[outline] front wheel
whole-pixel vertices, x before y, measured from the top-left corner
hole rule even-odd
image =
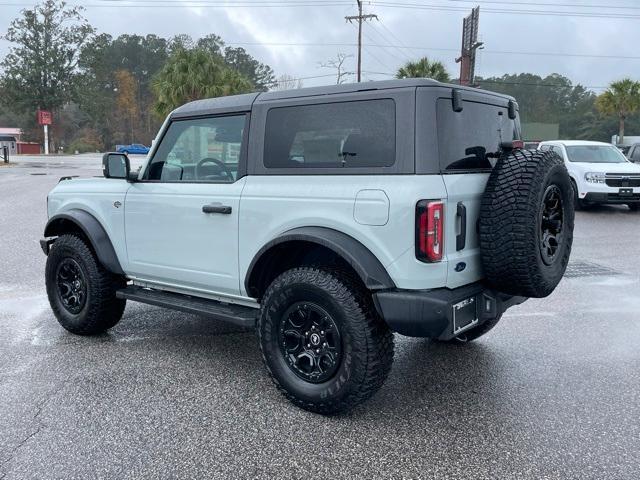
[[[103,332],[116,325],[123,315],[126,300],[116,298],[116,290],[126,285],[124,279],[109,272],[99,263],[94,254],[82,238],[74,235],[62,235],[53,244],[46,263],[45,274],[47,295],[52,309],[59,322],[66,330],[79,335],[90,335]]]
[[[368,399],[381,387],[391,368],[394,350],[393,334],[376,312],[369,292],[347,273],[312,267],[302,267],[286,271],[274,280],[264,295],[261,312],[257,327],[263,359],[271,378],[282,393],[297,406],[316,413],[331,414],[343,412]]]

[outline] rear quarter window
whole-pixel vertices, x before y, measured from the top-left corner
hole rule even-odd
[[[453,111],[450,99],[440,98],[437,102],[438,147],[440,167],[441,171],[448,173],[458,173],[470,171],[488,171],[495,165],[496,160],[495,155],[499,152],[501,142],[520,140],[519,122],[509,118],[507,106],[503,106],[467,101],[463,101],[463,109],[460,113]]]
[[[368,167],[388,167],[394,165],[396,158],[396,130],[395,103],[393,99],[376,99],[359,101],[280,107],[270,109],[267,114],[265,132],[264,167],[273,169],[336,168],[344,169]]]

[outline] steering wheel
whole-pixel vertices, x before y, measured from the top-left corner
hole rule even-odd
[[[235,180],[234,179],[233,173],[229,170],[225,163],[215,158],[211,157],[201,159],[196,165],[195,168],[195,175],[196,179],[201,179],[207,177],[203,171],[203,166],[208,163],[211,163],[217,165],[222,173],[231,181]]]

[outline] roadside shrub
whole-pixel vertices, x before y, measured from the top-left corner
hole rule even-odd
[[[83,129],[78,132],[78,134],[65,149],[67,153],[74,153],[77,151],[78,153],[97,152],[102,151],[102,143],[96,132],[90,129]]]

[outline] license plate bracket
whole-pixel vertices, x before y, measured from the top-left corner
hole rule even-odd
[[[453,330],[453,334],[456,335],[478,324],[477,303],[475,297],[471,297],[452,305]]]

